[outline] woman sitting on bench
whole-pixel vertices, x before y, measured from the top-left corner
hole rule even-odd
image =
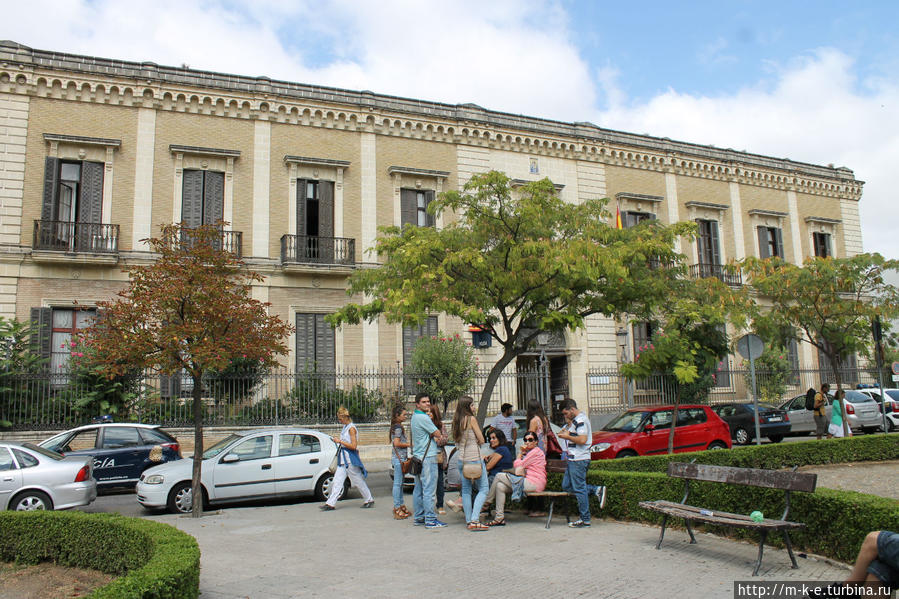
[[[544,490],[546,485],[546,460],[544,452],[537,446],[538,438],[536,432],[528,431],[524,437],[521,452],[514,463],[514,474],[504,472],[497,474],[490,488],[485,505],[491,503],[495,505],[496,513],[494,519],[486,524],[490,526],[505,526],[504,509],[507,494],[512,493],[512,500],[519,500],[526,492],[540,492]]]

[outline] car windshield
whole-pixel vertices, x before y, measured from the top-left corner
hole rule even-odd
[[[52,448],[57,446],[63,439],[69,435],[69,432],[65,432],[56,435],[40,443],[39,446],[43,448]]]
[[[49,458],[55,460],[63,460],[64,456],[56,452],[52,451],[31,443],[23,443],[23,447],[33,452]]]
[[[845,399],[852,403],[865,403],[874,402],[874,399],[867,395],[858,391],[848,390],[850,391],[846,391],[846,395]]]
[[[626,412],[620,415],[604,426],[602,430],[607,431],[630,432],[634,432],[648,416],[649,412],[634,411],[636,412]]]
[[[885,390],[886,395],[890,398],[890,399],[899,401],[899,390],[895,389],[889,389]]]
[[[242,435],[232,434],[218,442],[208,449],[203,454],[203,459],[208,459],[213,458],[220,454],[226,447],[236,440],[241,439]]]

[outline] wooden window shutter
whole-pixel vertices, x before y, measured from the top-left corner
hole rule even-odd
[[[30,318],[32,325],[32,329],[30,339],[30,351],[34,354],[46,359],[48,367],[51,355],[52,321],[52,308],[35,307],[31,309]]]
[[[315,327],[314,314],[297,313],[296,318],[296,346],[295,355],[297,372],[310,372],[315,370]]]
[[[202,224],[215,224],[222,220],[224,216],[223,208],[224,192],[224,173],[216,171],[205,171],[205,183],[203,189],[203,207]]]
[[[319,208],[319,237],[330,238],[334,237],[334,182],[328,181],[321,181],[319,184],[320,195]]]
[[[434,201],[435,197],[435,191],[428,191],[425,195],[425,205],[427,209],[432,201]],[[428,212],[427,217],[427,225],[430,227],[436,227],[436,215]]]
[[[782,233],[782,229],[776,227],[774,230],[775,239],[776,255],[782,259],[785,257],[783,246]]]
[[[299,236],[306,236],[306,219],[305,221],[306,203],[307,180],[303,179],[297,179],[296,215],[296,234]]]
[[[757,232],[759,248],[759,257],[762,259],[766,259],[770,257],[769,246],[769,235],[767,227],[759,226],[757,228]]]
[[[179,398],[181,393],[181,373],[174,375],[160,375],[160,395],[164,398]]]
[[[401,189],[401,226],[408,224],[415,226],[417,226],[417,195],[415,190],[407,189]]]
[[[54,157],[47,157],[45,160],[45,167],[43,197],[41,213],[41,220],[45,221],[49,221],[53,220],[54,206],[56,202],[56,195],[58,183],[59,171],[59,160]]]
[[[335,371],[335,330],[324,320],[325,314],[315,314],[315,336],[316,362],[319,370],[330,372]]]
[[[84,223],[101,223],[101,215],[103,195],[104,163],[84,161],[81,166],[81,173],[79,207],[78,221]]]
[[[195,228],[203,225],[203,171],[195,170],[184,170],[183,175],[182,198],[182,221],[187,228]]]

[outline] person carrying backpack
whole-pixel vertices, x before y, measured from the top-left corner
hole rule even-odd
[[[811,408],[814,413],[814,419],[816,427],[816,436],[818,440],[821,440],[827,432],[828,420],[826,413],[826,408],[828,404],[828,396],[829,386],[826,382],[821,384],[821,391],[814,395]],[[807,396],[806,403],[808,409],[809,401]]]

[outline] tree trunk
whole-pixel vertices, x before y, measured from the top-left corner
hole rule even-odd
[[[489,373],[479,401],[477,419],[480,425],[483,426],[485,420],[489,402],[495,385],[504,369],[518,354],[507,350],[493,366]]]
[[[839,397],[842,386],[841,373],[837,363],[836,356],[828,356],[834,373],[835,382],[836,388],[835,392],[835,397]],[[848,418],[845,407],[846,401],[840,398],[840,407],[842,418],[842,423],[844,435],[844,438],[848,438],[850,434],[850,430],[848,422]]]
[[[193,374],[193,413],[195,429],[192,478],[192,517],[197,518],[202,517],[203,503],[203,495],[201,481],[203,446],[203,415],[202,392],[202,373]]]

